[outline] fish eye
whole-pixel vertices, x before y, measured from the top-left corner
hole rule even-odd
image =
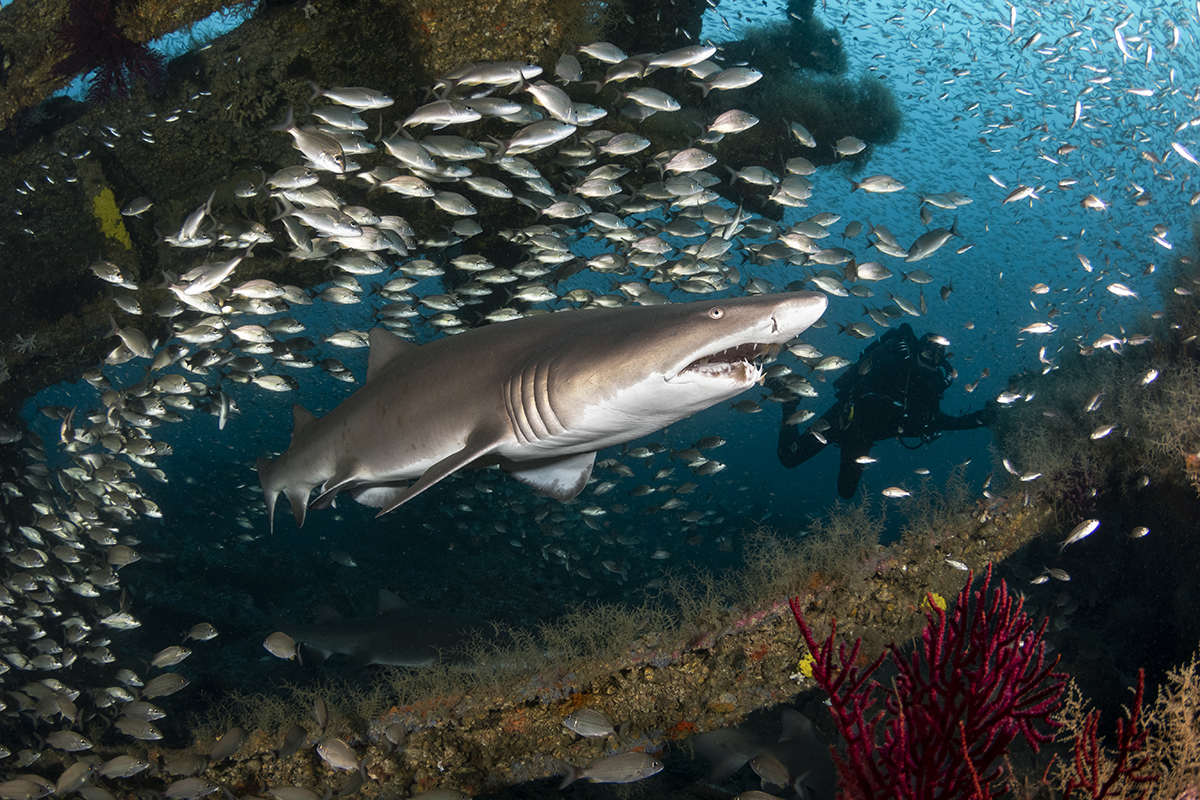
[[[709,310],[709,315],[711,319],[718,320],[724,316],[725,312],[722,307],[715,307]]]

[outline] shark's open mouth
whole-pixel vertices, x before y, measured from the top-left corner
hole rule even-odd
[[[699,372],[707,374],[728,373],[738,369],[745,369],[758,366],[757,362],[775,356],[781,349],[780,344],[747,343],[704,356],[688,365],[682,372]]]

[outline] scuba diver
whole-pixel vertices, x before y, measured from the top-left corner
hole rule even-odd
[[[907,323],[888,331],[864,350],[858,361],[834,382],[837,402],[803,435],[796,425],[782,424],[778,441],[778,459],[783,466],[791,469],[813,457],[831,442],[841,447],[838,493],[847,500],[855,494],[871,448],[877,442],[890,437],[919,439],[912,449],[937,438],[942,431],[975,429],[991,423],[995,412],[989,407],[957,418],[943,413],[939,407],[944,392],[956,374],[946,358],[945,338],[927,333],[918,340]],[[783,420],[796,411],[799,398],[783,404]]]

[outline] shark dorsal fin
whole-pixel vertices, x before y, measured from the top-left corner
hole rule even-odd
[[[785,708],[781,711],[782,733],[779,742],[806,740],[814,737],[812,722],[800,712],[790,708]]]
[[[368,384],[379,374],[388,363],[399,357],[418,349],[418,345],[403,340],[382,328],[373,328],[369,333],[369,345],[368,366],[366,380]]]
[[[293,404],[293,442],[299,437],[304,435],[307,428],[317,421],[317,418],[310,412],[298,404]]]
[[[378,602],[377,615],[382,615],[386,613],[400,610],[405,608],[407,604],[403,599],[394,593],[386,589],[380,589],[378,592]]]
[[[337,610],[325,603],[319,603],[316,608],[316,624],[319,624],[342,619],[342,615]]]

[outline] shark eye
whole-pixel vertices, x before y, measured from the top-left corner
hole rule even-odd
[[[724,317],[725,312],[722,307],[715,307],[709,310],[709,315],[711,319],[718,320]]]

